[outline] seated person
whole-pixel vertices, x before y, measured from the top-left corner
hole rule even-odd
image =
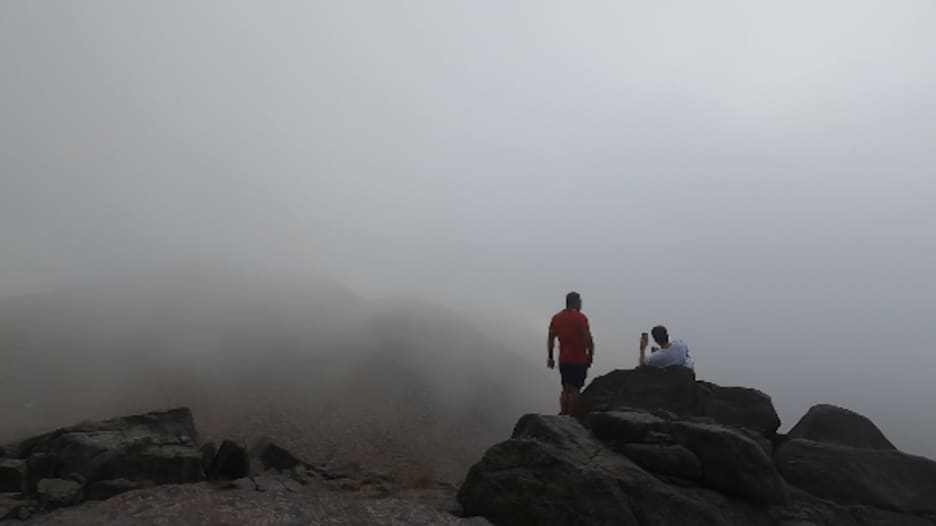
[[[640,346],[640,365],[645,366],[663,368],[673,366],[681,366],[694,370],[694,363],[690,356],[687,345],[681,339],[670,342],[667,329],[660,324],[651,330],[653,338],[660,348],[652,347],[650,356],[646,356],[646,348],[648,344],[646,332],[642,336]]]

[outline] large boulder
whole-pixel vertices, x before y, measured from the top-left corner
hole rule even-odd
[[[22,469],[24,488],[17,490],[26,493],[35,491],[39,479],[74,478],[86,483],[118,479],[153,482],[157,484],[195,482],[205,478],[198,438],[191,412],[186,408],[155,412],[96,422],[87,422],[21,441],[6,449],[18,458],[0,460],[0,481],[11,480],[18,469]]]
[[[633,370],[616,370],[594,379],[582,394],[582,408],[584,414],[620,410],[642,409],[660,414],[670,413],[685,418],[748,429],[764,437],[773,437],[781,423],[770,397],[759,390],[741,387],[723,387],[712,383],[695,381],[694,371],[681,367],[656,368],[641,367]]]
[[[0,493],[7,492],[24,492],[28,491],[29,482],[28,481],[27,461],[22,459],[0,459]]]
[[[628,409],[662,410],[683,416],[701,416],[704,412],[704,393],[698,388],[693,371],[682,367],[657,368],[642,367],[632,370],[626,369],[616,370],[594,379],[582,393],[581,406],[583,413]]]
[[[881,430],[868,418],[848,409],[828,404],[820,404],[812,407],[788,433],[788,439],[803,439],[836,444],[858,448],[889,450],[897,449],[885,436]]]
[[[781,422],[769,396],[758,390],[745,387],[725,387],[706,382],[698,382],[698,387],[707,393],[704,397],[703,415],[708,417],[723,425],[746,428],[754,430],[765,436],[772,436],[780,426]]]
[[[208,474],[210,479],[219,479],[234,480],[249,476],[250,472],[250,458],[246,449],[242,446],[230,440],[225,440],[221,445],[211,463]]]
[[[288,470],[298,466],[307,466],[309,464],[298,457],[285,448],[279,445],[268,437],[263,437],[251,450],[250,455],[257,459],[261,464],[264,469]]]
[[[622,454],[609,448],[574,419],[555,416],[526,415],[518,422],[512,438],[489,449],[480,462],[472,467],[458,494],[459,501],[468,514],[484,516],[496,525],[565,525],[574,526],[694,524],[704,526],[743,524],[753,526],[772,524],[770,512],[766,507],[727,497],[709,489],[683,484],[679,486],[667,484]]]
[[[663,474],[674,474],[678,472],[684,477],[721,492],[763,505],[782,504],[786,501],[785,483],[775,468],[771,459],[757,443],[743,434],[723,426],[668,420],[644,413],[620,411],[590,414],[588,422],[595,436],[617,451],[634,455],[633,443],[679,445],[679,451],[689,451],[696,462],[681,454],[684,464],[675,466],[671,463],[677,458],[671,450]],[[642,459],[631,457],[636,462],[658,472],[660,461],[652,457]],[[688,475],[698,471],[698,478]]]
[[[867,505],[903,513],[920,514],[936,514],[936,461],[893,450],[882,450],[854,448],[800,439],[794,439],[783,445],[775,456],[775,462],[783,477],[789,482],[814,495],[845,505]]]

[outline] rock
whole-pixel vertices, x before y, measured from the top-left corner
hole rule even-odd
[[[724,387],[706,382],[698,382],[698,386],[708,392],[704,402],[703,415],[722,425],[747,428],[755,431],[766,437],[772,436],[780,426],[781,422],[769,396],[759,390],[743,387]]]
[[[9,519],[27,520],[36,506],[35,501],[22,498],[21,496],[9,494],[0,494],[0,520]]]
[[[83,477],[90,483],[108,479],[149,480],[159,484],[203,481],[202,455],[194,441],[197,436],[191,412],[183,408],[162,412],[156,412],[119,418],[98,422],[88,422],[65,428],[20,442],[17,448],[18,453],[23,459],[40,453],[57,457],[60,473],[75,473]]]
[[[820,404],[812,407],[788,433],[789,439],[805,439],[820,442],[824,442],[859,448],[890,450],[897,449],[884,435],[880,429],[868,418],[850,410],[832,405],[826,404]]]
[[[677,456],[669,455],[666,475],[684,476],[718,491],[760,504],[783,504],[786,500],[785,484],[774,466],[772,461],[758,444],[734,429],[716,425],[664,420],[644,413],[619,411],[621,412],[594,413],[587,418],[594,435],[616,451],[627,453],[630,443],[645,443],[648,435],[652,432],[668,436],[670,440],[692,454]],[[702,476],[696,478],[689,477],[694,471]],[[683,464],[672,465],[676,460],[682,460]],[[651,460],[645,467],[653,465]]]
[[[693,371],[680,367],[658,368],[643,367],[631,370],[616,370],[593,380],[583,393],[582,398],[583,414],[621,410],[642,409],[668,419],[668,414],[687,420],[749,429],[766,438],[772,437],[780,426],[780,420],[769,396],[757,390],[743,387],[724,387],[706,382],[696,382]]]
[[[583,392],[581,402],[582,413],[623,409],[665,410],[678,415],[691,415],[702,416],[704,407],[704,393],[697,386],[694,374],[691,370],[681,367],[659,368],[644,367],[631,370],[616,370],[594,379]]]
[[[903,513],[919,514],[936,513],[936,461],[893,450],[865,449],[848,447],[794,438],[780,448],[775,457],[776,464],[787,481],[815,495],[845,505],[867,505]]]
[[[128,492],[151,487],[155,485],[152,481],[144,480],[111,479],[109,480],[98,481],[87,486],[85,490],[85,498],[88,500],[106,500],[120,494]]]
[[[38,482],[37,495],[40,504],[49,509],[70,506],[77,504],[82,500],[82,490],[81,485],[72,480],[58,479],[43,479]]]
[[[268,438],[262,438],[251,452],[251,455],[259,459],[265,469],[287,470],[299,465],[305,465],[307,464],[284,448],[278,445]]]
[[[55,478],[58,472],[60,462],[56,456],[51,454],[40,454],[33,455],[26,460],[27,468],[28,489],[29,493],[35,493],[38,487],[39,480],[47,478]],[[84,482],[78,481],[80,485]]]
[[[482,515],[496,525],[561,525],[575,526],[696,524],[765,526],[773,523],[767,508],[728,498],[706,488],[669,486],[623,455],[609,449],[574,419],[556,416],[525,415],[518,423],[512,438],[490,448],[478,464],[472,467],[458,494],[458,499],[467,515]]]
[[[220,446],[208,472],[209,478],[213,480],[220,479],[234,480],[248,476],[250,473],[250,458],[245,448],[234,442],[226,439]]]
[[[26,460],[18,459],[0,459],[0,492],[21,492],[25,493],[29,492],[28,468]]]

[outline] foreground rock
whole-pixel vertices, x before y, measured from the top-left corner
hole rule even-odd
[[[16,458],[3,460],[4,466],[19,461],[26,463],[26,471],[34,470],[43,471],[46,478],[80,478],[85,484],[111,479],[124,479],[134,481],[151,481],[158,484],[201,481],[205,477],[202,465],[202,456],[197,444],[197,434],[191,413],[188,409],[178,409],[131,416],[104,421],[79,424],[25,440],[4,449],[16,453]]]
[[[618,371],[596,379],[585,392],[587,413],[579,420],[556,416],[526,415],[519,420],[511,438],[490,448],[469,473],[457,496],[467,514],[484,516],[495,525],[776,526],[936,526],[936,462],[888,449],[859,448],[794,438],[785,441],[774,435],[779,421],[767,395],[752,389],[723,387],[695,380],[690,371],[677,369]],[[825,422],[843,421],[862,436],[850,438],[856,444],[883,446],[883,436],[871,422],[855,412],[814,410],[799,431],[841,442],[849,439],[824,428]],[[779,446],[776,454],[769,436]]]
[[[823,442],[858,448],[889,450],[897,449],[885,436],[881,430],[868,418],[850,410],[832,405],[826,404],[821,404],[812,407],[788,433],[788,439],[802,439]]]
[[[0,460],[0,519],[24,519],[88,501],[113,500],[125,494],[146,496],[156,502],[168,494],[193,495],[188,515],[172,524],[218,524],[216,520],[192,518],[219,516],[224,524],[225,511],[200,510],[197,500],[209,503],[251,500],[253,495],[266,495],[278,501],[284,496],[356,495],[360,499],[354,502],[364,508],[374,506],[373,498],[393,496],[406,490],[405,486],[385,474],[369,472],[356,465],[311,465],[269,439],[262,440],[250,451],[232,440],[224,440],[217,449],[211,444],[200,445],[191,412],[185,408],[75,425],[4,446],[2,452],[11,456]],[[102,515],[84,511],[99,508],[104,504],[85,502],[79,511],[62,514],[62,524],[166,524],[161,514],[142,513],[140,522],[133,517]],[[240,524],[264,524],[261,518],[280,517],[269,524],[291,524],[271,501],[258,510],[243,514],[250,520],[225,522]],[[486,523],[482,521],[457,521],[450,515],[439,516],[435,510],[427,509],[413,515],[413,524]],[[381,516],[374,524],[399,524]],[[308,515],[299,514],[299,519],[316,514],[314,505]],[[200,488],[187,491],[177,484]],[[351,521],[327,524],[361,524]],[[365,518],[365,512],[350,515]],[[125,502],[133,504],[133,497],[128,496]],[[295,508],[295,501],[286,510]],[[351,500],[341,506],[351,506]]]
[[[498,525],[632,525],[655,524],[730,524],[769,525],[771,520],[768,508],[722,495],[703,486],[675,480],[671,484],[641,467],[626,456],[609,448],[575,420],[557,416],[527,415],[519,421],[512,439],[492,447],[480,462],[472,468],[457,497],[467,513],[481,515]],[[647,426],[657,425],[651,414],[647,415]],[[620,436],[620,443],[630,443],[630,437]],[[750,447],[760,453],[759,449],[751,442]]]
[[[209,462],[207,470],[209,478],[215,480],[220,479],[233,480],[248,476],[250,473],[250,459],[246,449],[242,446],[230,440],[225,440],[218,449],[214,456],[213,460]]]
[[[332,492],[316,493],[262,493],[255,491],[217,490],[209,483],[161,486],[123,494],[107,501],[88,503],[35,517],[25,524],[32,526],[72,526],[118,524],[122,526],[204,526],[227,525],[272,526],[306,525],[351,526],[486,526],[488,522],[480,518],[460,518],[449,512],[456,504],[450,493],[442,491],[405,492],[382,499],[366,498],[347,493]]]
[[[680,367],[660,368],[640,368],[632,370],[617,370],[595,379],[583,392],[582,403],[584,413],[634,409],[669,412],[681,417],[696,418],[724,425],[749,429],[769,439],[775,434],[781,423],[769,396],[757,390],[743,387],[722,387],[711,383],[696,381],[693,371]]]

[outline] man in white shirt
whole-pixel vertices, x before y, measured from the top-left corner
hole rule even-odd
[[[681,366],[694,370],[694,363],[689,354],[688,346],[681,340],[670,341],[667,329],[663,325],[658,325],[651,330],[651,335],[660,348],[652,347],[650,356],[646,356],[646,349],[648,342],[645,336],[641,338],[640,349],[640,365],[644,366],[664,368],[674,366]]]

